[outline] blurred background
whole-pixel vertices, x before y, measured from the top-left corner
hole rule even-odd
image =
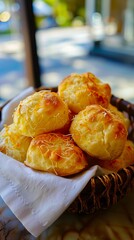
[[[93,73],[104,82],[108,82],[111,85],[113,94],[129,101],[134,102],[134,1],[132,0],[42,0],[27,1],[25,0],[0,0],[0,105],[2,105],[8,100],[20,93],[24,89],[31,85],[35,86],[44,85],[48,87],[57,86],[63,78],[73,72],[82,73],[88,71]],[[28,37],[29,29],[35,31],[35,41],[32,50],[34,54],[32,56],[29,54],[30,44]],[[31,62],[32,58],[37,58],[33,65],[33,69],[36,70],[36,74],[33,78],[29,70]],[[32,19],[30,14],[34,14],[34,23],[36,28],[33,28],[33,21],[29,22],[29,26],[26,18]],[[31,9],[27,6],[31,2]]]

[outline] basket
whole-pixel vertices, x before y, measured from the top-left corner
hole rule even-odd
[[[115,204],[126,195],[130,191],[134,188],[134,165],[129,166],[129,167],[121,169],[116,173],[104,174],[106,175],[92,177],[89,181],[85,188],[83,190],[67,210],[68,212],[75,213],[83,213],[88,214],[97,212],[97,211],[102,209],[106,209]],[[120,111],[124,112],[131,122],[128,133],[128,138],[134,142],[134,104],[131,104],[131,103],[119,98],[112,95],[111,100],[111,104],[117,107],[119,111]],[[47,90],[45,89],[50,90],[56,92],[58,88],[49,88],[41,87],[37,89],[34,91]],[[1,115],[1,111],[3,107],[1,107],[0,110],[0,117]]]

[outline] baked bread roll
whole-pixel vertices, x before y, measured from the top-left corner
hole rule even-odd
[[[122,154],[116,159],[110,161],[106,161],[102,160],[104,161],[97,159],[93,159],[91,160],[90,158],[90,166],[94,165],[98,164],[97,165],[101,166],[101,167],[112,171],[117,172],[119,169],[128,167],[129,166],[134,164],[134,143],[132,141],[128,140],[127,140],[124,147]]]
[[[62,176],[66,176],[74,174],[79,172],[83,170],[87,166],[87,162],[85,157],[81,149],[75,145],[73,141],[70,137],[71,136],[55,133],[49,133],[47,134],[42,134],[37,136],[32,140],[29,148],[27,153],[27,157],[25,163],[28,166],[34,169],[43,171],[56,174],[57,175]]]
[[[14,125],[15,124],[10,124],[12,125],[6,126],[4,127],[0,133],[0,151],[9,156],[19,161],[24,162],[24,161],[26,158],[26,156],[27,150],[30,144],[32,138],[24,136],[19,134],[17,130]]]
[[[50,132],[61,128],[68,122],[69,118],[69,111],[67,106],[59,96],[57,93],[53,92],[46,91],[44,90],[37,92],[29,96],[22,101],[20,103],[14,113],[13,119],[14,123],[18,129],[19,133],[24,135],[33,137],[40,134]]]
[[[72,135],[72,137],[79,147],[90,155],[90,156],[98,158],[102,160],[112,160],[118,157],[122,153],[127,137],[127,131],[125,126],[122,121],[108,110],[99,105],[90,105],[76,115],[73,120],[70,128],[70,132]]]
[[[111,89],[109,85],[101,82],[96,76],[91,73],[87,72],[88,73],[78,74],[74,73],[65,78],[59,85],[58,87],[58,91],[59,95],[68,105],[69,109],[75,113],[77,113],[85,108],[87,105],[96,104],[102,105],[102,106],[107,108],[108,105],[110,101],[111,95]]]
[[[111,104],[109,104],[108,108],[110,111],[121,119],[125,125],[127,130],[128,130],[129,126],[130,126],[130,122],[129,118],[124,115],[122,111],[121,113],[117,108],[118,107],[116,107]]]
[[[71,125],[71,123],[75,115],[74,113],[69,110],[69,117],[68,121],[62,128],[55,131],[52,131],[56,133],[61,133],[66,135],[69,134],[69,130]]]

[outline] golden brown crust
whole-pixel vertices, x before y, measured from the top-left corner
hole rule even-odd
[[[103,107],[107,107],[110,101],[111,95],[111,89],[109,85],[105,83],[102,83],[96,76],[91,73],[87,72],[88,73],[78,74],[74,73],[65,78],[59,85],[58,88],[58,92],[60,96],[68,105],[69,109],[75,113],[77,113],[82,110],[88,105],[95,104],[99,104],[103,106]]]
[[[122,153],[127,137],[127,131],[122,121],[108,110],[99,105],[90,105],[92,106],[88,106],[83,110],[77,114],[72,122],[70,129],[70,133],[71,133],[74,140],[80,148],[89,154],[90,156],[98,158],[102,160],[111,160],[116,158]]]
[[[21,101],[14,113],[13,119],[14,123],[10,126],[5,127],[0,134],[0,151],[20,161],[25,161],[26,152],[31,140],[32,139],[26,136],[34,137],[28,151],[27,159],[25,164],[35,169],[54,173],[61,176],[65,176],[77,173],[82,170],[87,166],[86,153],[88,156],[89,163],[88,167],[93,164],[97,164],[110,170],[116,171],[122,168],[134,163],[134,150],[133,143],[126,141],[127,137],[127,133],[130,123],[129,119],[125,117],[123,113],[109,103],[111,96],[111,90],[109,85],[103,83],[92,74],[87,72],[82,74],[72,74],[66,77],[58,87],[58,93],[43,90],[35,93]],[[68,136],[62,134],[72,134],[73,140]],[[77,145],[74,145],[74,140]],[[26,137],[22,136],[23,133]]]
[[[17,130],[14,125],[15,124],[10,124],[12,125],[6,126],[4,127],[0,133],[0,151],[9,156],[19,161],[23,162],[26,158],[26,156],[27,150],[30,144],[32,138],[24,136],[19,134]]]
[[[67,122],[62,128],[55,131],[52,131],[56,133],[61,133],[67,135],[65,134],[69,134],[69,130],[71,125],[71,123],[75,115],[74,113],[69,110],[69,118]]]
[[[17,127],[19,132],[24,135],[33,137],[40,134],[53,131],[61,128],[68,122],[69,118],[69,114],[67,105],[63,102],[63,100],[59,97],[57,93],[43,90],[33,94],[21,101],[14,113],[14,117],[13,118],[14,122]]]
[[[117,109],[117,107],[116,107],[111,104],[109,104],[108,107],[109,110],[114,114],[121,119],[126,127],[127,131],[130,125],[130,122],[129,118],[125,116],[122,112]]]
[[[75,145],[73,141],[70,137],[71,136],[55,133],[47,133],[49,134],[45,134],[39,135],[33,139],[31,143],[27,153],[27,157],[25,163],[28,166],[34,169],[56,174],[56,175],[63,176],[71,175],[79,172],[83,170],[87,166],[87,162],[83,153],[81,149]]]
[[[102,167],[103,168],[116,172],[120,169],[123,168],[125,168],[129,166],[134,164],[134,143],[132,141],[128,140],[127,140],[124,147],[122,154],[116,159],[109,161],[104,161],[104,160],[102,161],[98,159],[94,159],[92,157],[92,159],[90,158],[89,164],[90,166],[94,165],[98,165]]]

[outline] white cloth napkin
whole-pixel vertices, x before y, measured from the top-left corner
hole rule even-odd
[[[20,221],[29,232],[36,237],[38,236],[54,222],[69,206],[75,199],[83,189],[86,185],[92,176],[102,173],[101,170],[97,165],[88,170],[83,173],[71,178],[65,178],[56,176],[52,174],[44,173],[30,169],[23,164],[8,156],[0,152],[0,194],[5,202]],[[34,92],[33,88],[29,88],[12,100],[3,110],[2,115],[2,119],[1,128],[6,124],[10,124],[12,121],[12,116],[14,109],[22,99]]]

